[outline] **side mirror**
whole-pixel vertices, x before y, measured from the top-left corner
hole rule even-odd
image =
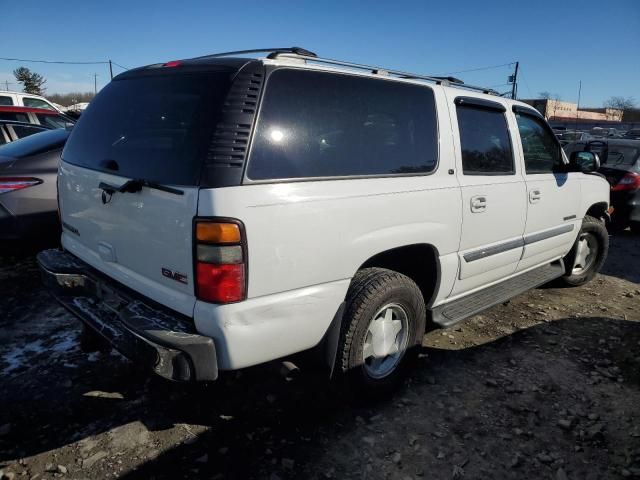
[[[572,170],[586,173],[593,172],[597,171],[600,167],[600,161],[599,157],[596,153],[588,151],[578,151],[571,154],[569,163],[573,167]]]

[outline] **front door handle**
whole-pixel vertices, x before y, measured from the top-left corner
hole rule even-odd
[[[471,211],[475,213],[485,212],[487,205],[487,200],[486,196],[473,196],[470,201],[471,205]]]
[[[529,191],[529,199],[530,203],[538,203],[541,199],[541,191],[538,189],[534,189]]]

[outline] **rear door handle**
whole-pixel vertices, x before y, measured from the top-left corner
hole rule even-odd
[[[475,196],[470,199],[471,206],[471,211],[475,213],[479,213],[485,211],[487,206],[487,200],[486,196]]]
[[[529,199],[530,203],[538,203],[541,199],[541,192],[539,189],[529,190]]]

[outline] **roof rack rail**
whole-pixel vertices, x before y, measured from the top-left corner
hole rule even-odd
[[[268,58],[286,57],[293,58],[302,58],[309,62],[330,65],[341,66],[354,69],[368,71],[375,74],[388,75],[406,79],[412,79],[423,80],[433,82],[439,85],[445,85],[454,84],[459,87],[488,94],[499,95],[497,91],[489,88],[465,84],[462,80],[452,77],[431,76],[416,74],[379,67],[337,60],[318,57],[314,54],[313,56],[301,54],[293,51],[273,51]]]
[[[225,52],[206,55],[193,58],[194,59],[201,59],[212,58],[236,55],[256,53],[269,53],[268,58],[274,58],[279,54],[284,53],[288,53],[306,57],[318,57],[315,53],[300,47],[284,47],[280,48],[273,48],[255,49],[235,51]]]

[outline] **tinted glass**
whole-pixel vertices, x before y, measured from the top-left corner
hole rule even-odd
[[[526,115],[516,114],[517,121],[523,149],[526,171],[528,174],[551,173],[562,170],[563,162],[559,145],[549,128],[539,119]]]
[[[621,145],[613,145],[609,144],[606,154],[602,159],[604,166],[625,169],[629,169],[637,171],[640,167],[638,160],[640,157],[640,147]]]
[[[257,180],[314,177],[330,177],[411,173],[417,174],[433,171],[437,161],[437,128],[433,93],[429,88],[381,80],[338,74],[292,70],[280,70],[274,72],[269,78],[254,139],[247,175],[250,179]]]
[[[39,108],[43,108],[51,110],[55,109],[47,102],[40,99],[25,97],[24,96],[23,101],[24,106],[28,107]]]
[[[30,123],[28,115],[24,113],[12,112],[0,112],[0,120],[9,120]]]
[[[514,174],[514,163],[511,144],[505,116],[503,112],[483,109],[467,106],[456,106],[460,136],[463,171],[464,175],[491,175]]]
[[[113,81],[103,89],[84,112],[75,127],[63,152],[63,161],[96,170],[105,171],[131,178],[140,178],[161,183],[181,185],[194,185],[198,183],[202,163],[216,123],[220,104],[228,86],[229,75],[225,73],[166,73],[162,75],[133,77]]]
[[[73,124],[72,120],[67,118],[60,115],[50,114],[35,114],[40,124],[54,128],[65,128]]]
[[[0,156],[5,156],[9,157],[20,158],[39,153],[43,153],[63,146],[66,140],[69,135],[69,131],[60,129],[54,130],[46,130],[19,140],[10,143],[5,145],[0,148]],[[0,139],[2,138],[0,133]]]
[[[42,127],[32,126],[16,125],[12,125],[11,127],[18,138],[23,138],[34,134],[40,132],[44,130]]]
[[[5,96],[0,96],[0,106],[12,106],[13,104],[13,100],[11,97]]]

